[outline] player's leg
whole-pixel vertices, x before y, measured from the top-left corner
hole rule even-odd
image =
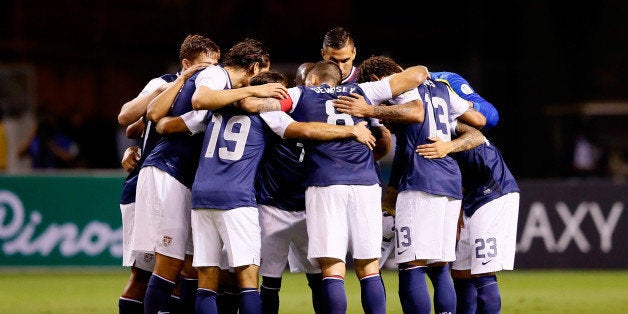
[[[311,186],[306,189],[306,222],[309,239],[308,244],[308,259],[314,264],[320,266],[322,274],[322,291],[321,296],[324,313],[345,313],[347,308],[347,302],[344,282],[345,274],[345,259],[347,255],[349,234],[346,210],[349,195],[347,186],[333,185],[334,186],[321,187]]]
[[[452,264],[452,271],[451,271],[456,292],[456,313],[461,314],[475,314],[477,309],[477,291],[471,275],[471,260],[474,253],[473,248],[470,242],[470,230],[472,226],[469,218],[461,210],[461,214],[463,221],[459,234],[459,238],[456,249],[456,259]]]
[[[446,206],[444,210],[443,222],[442,245],[443,247],[442,258],[435,261],[428,261],[427,273],[432,283],[434,291],[434,297],[433,295],[435,313],[453,313],[456,309],[456,294],[453,282],[451,277],[449,263],[455,260],[457,227],[460,210],[461,201],[447,198]]]
[[[138,313],[143,312],[143,301],[147,285],[154,266],[154,255],[150,253],[150,259],[152,263],[148,269],[142,269],[134,266],[135,258],[131,245],[133,233],[133,227],[135,215],[135,202],[126,204],[120,204],[123,232],[123,266],[130,267],[131,273],[126,285],[123,290],[119,298],[118,304],[119,314],[134,313]]]
[[[355,262],[354,267],[358,278],[360,282],[362,307],[365,313],[386,313],[386,296],[383,282],[380,274],[379,259],[381,255],[382,231],[381,188],[378,184],[371,186],[351,186],[354,196],[347,210],[351,233],[349,247]]]
[[[513,270],[516,242],[516,232],[519,204],[519,193],[509,193],[490,202],[479,208],[472,216],[473,223],[480,227],[471,230],[471,239],[474,239],[476,253],[472,260],[471,272],[477,292],[478,313],[499,313],[501,309],[501,297],[495,272],[503,270]]]
[[[183,269],[182,268],[180,279],[180,287],[179,294],[182,307],[184,313],[194,313],[196,295],[198,287],[198,274],[196,270],[192,265],[193,257],[193,247],[189,254],[186,250],[186,252]],[[190,235],[190,243],[191,241],[191,233]]]
[[[258,205],[261,236],[261,262],[259,272],[262,277],[262,282],[260,288],[260,294],[262,305],[262,312],[270,314],[279,312],[279,292],[281,288],[282,274],[285,269],[288,255],[290,240],[288,232],[291,222],[290,212],[285,211],[273,206],[263,205]]]
[[[261,243],[261,232],[259,222],[258,208],[254,207],[240,207],[225,211],[216,217],[215,221],[219,231],[229,258],[230,267],[234,267],[240,289],[240,298],[239,309],[241,313],[261,313],[261,304],[259,292],[259,281],[258,277],[259,271]]]
[[[146,313],[155,313],[164,308],[171,296],[177,278],[182,267],[188,238],[190,190],[164,171],[153,167],[145,167],[140,172],[138,180],[136,203],[136,213],[133,236],[133,252],[155,252],[155,267],[147,287],[144,299],[144,309]]]
[[[399,293],[402,306],[405,312],[422,313],[429,313],[431,309],[431,300],[425,277],[428,260],[436,261],[443,258],[443,242],[445,211],[448,202],[447,197],[435,195],[418,191],[401,191],[398,196],[396,206],[395,226],[396,232],[396,260],[399,264]],[[455,244],[455,228],[454,230],[454,246]]]
[[[315,313],[322,313],[322,276],[320,266],[312,264],[307,257],[308,251],[308,242],[309,238],[307,233],[306,216],[305,210],[301,212],[294,212],[295,220],[290,228],[290,232],[292,240],[289,245],[288,260],[289,268],[291,272],[305,272],[309,287],[311,291],[313,308]]]
[[[217,295],[220,273],[220,266],[222,255],[222,250],[223,244],[219,233],[214,221],[214,216],[220,213],[221,211],[205,209],[193,209],[191,215],[192,232],[194,247],[194,251],[193,266],[197,269],[198,277],[198,286],[195,305],[196,314],[213,313],[218,313],[217,299]]]

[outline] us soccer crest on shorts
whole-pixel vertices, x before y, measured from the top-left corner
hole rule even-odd
[[[172,242],[172,237],[170,236],[164,235],[162,241],[163,245],[166,247],[168,247]]]

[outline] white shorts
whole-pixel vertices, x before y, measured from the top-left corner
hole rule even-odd
[[[241,207],[228,210],[206,209],[196,209],[192,211],[192,232],[195,252],[194,250],[193,267],[204,267],[215,266],[225,269],[225,265],[221,263],[224,248],[227,254],[229,267],[236,267],[248,265],[260,265],[260,230],[258,212],[257,207]]]
[[[134,260],[132,248],[132,244],[133,228],[135,213],[135,203],[130,203],[128,204],[120,204],[121,217],[122,221],[122,227],[123,233],[122,235],[123,247],[122,266],[128,267],[133,266]]]
[[[419,191],[406,191],[399,192],[396,204],[395,227],[397,232],[396,251],[395,259],[398,264],[418,260],[427,260],[427,264],[437,262],[449,262],[455,260],[457,224],[460,211],[461,201],[445,196],[435,195]]]
[[[456,254],[456,259],[452,265],[453,270],[471,270],[471,274],[480,274],[513,269],[515,256],[517,225],[519,206],[519,193],[515,192],[507,194],[489,202],[481,207],[470,217],[464,216],[464,226],[460,232],[460,239],[457,245]]]
[[[123,236],[123,258],[122,265],[127,267],[134,266],[140,269],[151,272],[154,270],[155,263],[154,254],[146,252],[134,252],[132,249],[132,241],[135,210],[135,203],[130,203],[128,204],[120,204],[122,218]]]
[[[312,186],[307,188],[305,196],[306,201],[307,229],[309,238],[308,251],[308,258],[313,264],[318,265],[316,259],[323,257],[335,258],[345,262],[347,253],[351,251],[353,259],[364,259],[381,258],[382,225],[381,196],[381,187],[377,185],[366,186],[360,185],[333,185],[324,187]]]
[[[386,263],[391,256],[393,261],[394,259],[393,251],[395,250],[395,241],[396,243],[395,234],[395,225],[394,227],[395,220],[394,216],[392,216],[385,212],[382,212],[382,229],[381,256],[379,260],[379,267],[382,268]]]
[[[307,258],[308,241],[305,211],[285,211],[273,206],[265,205],[258,205],[259,211],[259,217],[261,232],[261,262],[259,274],[263,276],[274,277],[276,278],[281,277],[286,268],[286,263],[291,260],[295,270],[300,269],[308,273],[316,273],[321,271],[318,268],[312,265]]]
[[[186,254],[193,254],[193,248],[191,238],[190,212],[191,192],[188,188],[167,173],[157,168],[150,166],[140,170],[137,186],[135,212],[135,217],[132,246],[133,252],[154,252],[177,259],[183,260]]]

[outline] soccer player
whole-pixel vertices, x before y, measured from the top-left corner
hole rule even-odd
[[[414,151],[419,144],[431,142],[449,142],[451,138],[449,125],[451,119],[458,117],[468,109],[469,104],[450,90],[445,84],[428,80],[418,88],[420,98],[424,105],[425,118],[423,122],[406,125],[398,125],[394,128],[397,136],[397,146],[389,188],[399,187],[400,192],[397,197],[395,222],[397,261],[399,265],[399,294],[404,311],[411,311],[421,313],[429,313],[431,309],[430,297],[425,282],[426,266],[436,268],[439,275],[431,279],[435,282],[435,307],[437,312],[454,312],[456,306],[455,294],[447,266],[449,262],[455,260],[455,241],[457,217],[462,196],[460,172],[454,159],[441,158],[435,162],[416,155]],[[360,68],[360,76],[365,80],[378,79],[401,71],[401,67],[388,57],[371,57],[363,62]],[[464,143],[460,149],[474,147],[469,143]],[[399,181],[395,170],[405,169],[404,173],[399,174]],[[395,100],[402,104],[406,100]]]
[[[192,230],[194,246],[194,266],[198,270],[199,282],[195,309],[197,313],[217,313],[216,297],[219,281],[220,267],[223,245],[226,250],[230,267],[234,268],[241,291],[239,309],[241,313],[260,313],[261,309],[258,288],[258,274],[260,247],[260,230],[253,186],[256,169],[264,149],[264,125],[258,115],[248,114],[230,104],[249,96],[272,97],[285,97],[285,88],[280,82],[255,86],[248,86],[250,78],[270,68],[270,56],[262,43],[253,39],[246,39],[232,46],[224,57],[220,66],[209,67],[201,72],[195,81],[197,87],[192,98],[193,107],[198,110],[212,110],[206,117],[206,129],[203,124],[189,128],[194,132],[205,131],[200,161],[192,188]]]
[[[147,287],[144,299],[144,313],[154,313],[163,310],[181,273],[181,297],[184,308],[193,302],[196,283],[195,274],[190,271],[184,271],[184,260],[188,260],[187,264],[191,264],[190,213],[190,188],[198,159],[201,138],[180,134],[161,136],[143,162],[137,179],[136,212],[132,246],[134,252],[155,252],[155,266]],[[172,116],[181,116],[191,111],[191,90],[185,88],[178,92],[187,80],[197,74],[180,76],[162,93],[154,98],[147,108],[146,116],[153,123],[157,123],[166,113]],[[190,38],[189,46],[196,52],[185,59],[191,64],[202,64],[206,65],[216,63],[219,57],[219,49],[211,40],[205,37]],[[198,66],[192,70],[200,70],[203,66]]]
[[[463,222],[456,250],[456,259],[451,266],[457,298],[457,313],[501,313],[501,300],[496,275],[497,270],[513,270],[516,245],[516,234],[519,205],[519,189],[514,177],[508,168],[498,148],[487,140],[483,144],[473,149],[452,154],[460,167],[462,174],[462,183],[464,190],[461,215]],[[441,150],[436,143],[418,146],[417,153],[424,154],[429,150]],[[444,149],[440,154],[448,153]]]
[[[279,313],[279,291],[281,287],[282,274],[289,259],[291,271],[305,271],[312,293],[312,300],[315,312],[321,313],[320,305],[321,283],[322,279],[320,268],[311,264],[307,257],[307,245],[308,239],[306,227],[304,149],[302,137],[318,140],[345,138],[353,133],[353,126],[338,126],[325,123],[303,123],[293,122],[283,134],[270,135],[264,156],[259,167],[256,183],[256,191],[261,231],[261,263],[259,272],[262,276],[261,295],[263,313]],[[269,71],[258,74],[251,79],[251,86],[269,82],[281,82],[285,85],[285,76],[276,72]],[[275,115],[286,115],[278,111],[265,113],[261,116],[264,120]],[[293,129],[299,126],[308,130],[306,134],[300,135]],[[364,134],[371,138],[370,131],[364,127]]]
[[[329,313],[345,313],[347,304],[344,287],[345,261],[348,251],[352,252],[356,273],[361,283],[363,310],[368,313],[385,313],[385,292],[379,273],[378,259],[380,255],[381,229],[380,184],[375,168],[372,151],[351,141],[340,141],[318,142],[307,141],[305,146],[306,184],[306,221],[309,238],[308,249],[308,258],[318,263],[322,269],[323,281],[323,311]],[[307,75],[306,86],[289,88],[290,98],[286,100],[266,99],[262,106],[269,110],[282,108],[287,111],[298,121],[316,121],[340,125],[350,125],[369,120],[335,112],[331,100],[354,91],[365,95],[369,102],[380,103],[420,84],[427,78],[427,69],[420,66],[410,68],[401,74],[382,81],[373,83],[340,85],[342,78],[341,71],[335,63],[322,61],[317,63]]]
[[[127,149],[121,163],[124,169],[129,173],[123,185],[120,204],[123,229],[123,266],[131,267],[131,275],[119,299],[119,313],[134,313],[143,312],[143,302],[146,290],[155,262],[153,252],[140,252],[133,254],[131,245],[135,215],[135,209],[136,189],[139,172],[144,161],[154,146],[158,137],[153,123],[144,121],[147,108],[149,103],[177,79],[184,80],[205,65],[196,65],[201,61],[208,61],[215,64],[218,60],[221,53],[217,45],[200,35],[189,35],[183,41],[180,48],[179,57],[182,69],[181,73],[163,75],[150,81],[137,97],[123,105],[117,119],[120,124],[127,127],[127,137],[136,138],[138,133],[140,137],[138,145]],[[198,58],[204,54],[207,58]]]
[[[357,52],[354,40],[351,34],[344,27],[336,27],[331,29],[324,35],[323,44],[321,51],[321,55],[323,60],[332,62],[338,65],[342,72],[342,80],[341,84],[355,83],[358,75],[357,67],[353,65]]]

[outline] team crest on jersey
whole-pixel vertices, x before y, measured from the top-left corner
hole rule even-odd
[[[171,244],[172,240],[172,237],[165,235],[164,234],[162,241],[163,245],[167,247]]]
[[[154,258],[154,254],[149,253],[145,253],[144,256],[144,262],[146,263],[150,263],[153,259]]]

